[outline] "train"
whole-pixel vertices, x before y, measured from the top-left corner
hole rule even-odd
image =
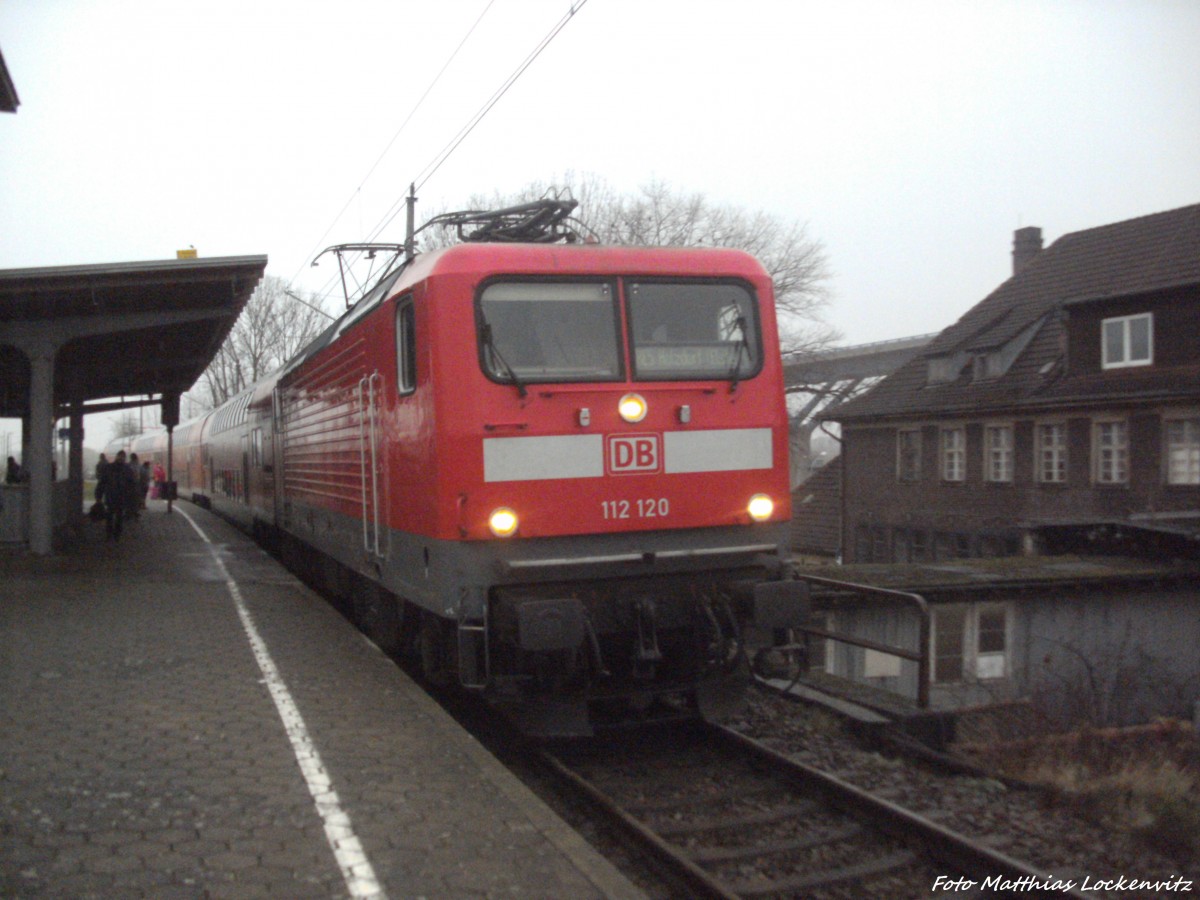
[[[738,250],[476,240],[413,256],[394,266],[318,338],[280,369],[211,412],[175,427],[170,462],[177,494],[211,508],[277,549],[284,563],[328,595],[384,650],[411,658],[426,678],[477,693],[533,737],[574,737],[632,722],[726,715],[746,693],[755,659],[789,641],[808,614],[805,584],[796,578],[787,554],[790,509],[787,417],[772,281],[757,259]],[[166,434],[135,438],[129,449],[166,466]]]

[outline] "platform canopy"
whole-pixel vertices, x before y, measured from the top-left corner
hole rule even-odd
[[[53,397],[56,410],[67,404],[124,396],[179,395],[191,387],[210,362],[264,273],[267,257],[251,256],[0,270],[0,416],[21,417],[29,415],[30,369],[26,347],[37,338],[49,339],[55,347]],[[85,407],[85,413],[102,409]]]
[[[178,399],[204,372],[265,272],[266,256],[253,256],[0,270],[0,416],[24,419],[24,451],[21,465],[28,473],[28,490],[22,493],[21,531],[34,554],[51,553],[57,509],[67,522],[82,516],[83,492],[82,451],[84,415],[150,403],[162,403],[162,422],[170,427],[178,421]],[[70,468],[66,486],[69,495],[56,500],[52,453],[55,421],[69,418]]]

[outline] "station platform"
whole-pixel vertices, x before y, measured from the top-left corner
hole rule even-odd
[[[324,602],[232,526],[191,504],[152,501],[117,541],[106,541],[104,523],[88,522],[81,545],[54,557],[0,551],[0,897],[149,897],[636,898],[644,895],[484,750],[387,658]]]

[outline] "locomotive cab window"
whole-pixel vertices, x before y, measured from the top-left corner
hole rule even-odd
[[[396,325],[397,389],[400,394],[412,393],[416,386],[416,345],[414,308],[411,297],[398,303]]]
[[[482,290],[478,306],[478,323],[481,361],[486,374],[494,381],[508,383],[617,380],[623,377],[614,293],[610,284],[543,282],[502,282],[490,284]]]
[[[761,343],[756,304],[752,293],[745,285],[732,283],[686,283],[656,282],[632,282],[627,289],[632,335],[633,363],[637,380],[659,380],[742,379],[754,376],[761,369]]]

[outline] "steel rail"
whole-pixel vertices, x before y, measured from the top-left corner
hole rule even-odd
[[[698,898],[716,898],[720,900],[738,900],[738,895],[730,893],[721,882],[710,876],[707,872],[677,851],[668,843],[615,803],[605,794],[546,750],[541,750],[537,752],[542,762],[584,796],[605,815],[618,822],[661,864],[668,868],[671,874],[687,886],[690,896]]]
[[[895,850],[848,865],[763,881],[733,882],[708,872],[702,864],[736,861],[743,858],[777,856],[853,838],[869,832],[872,824],[850,823],[818,837],[780,840],[730,848],[696,850],[674,845],[670,839],[719,828],[746,827],[811,816],[830,804],[827,797],[818,804],[804,797],[792,805],[721,821],[703,821],[656,829],[643,824],[636,816],[637,811],[670,809],[691,805],[708,806],[717,798],[621,804],[544,748],[537,753],[544,765],[592,804],[603,815],[615,822],[654,859],[687,897],[738,900],[761,896],[807,892],[890,872],[912,865],[919,857],[912,849]],[[724,748],[739,758],[761,761],[759,755],[737,746]],[[771,775],[781,788],[791,780]],[[857,811],[851,817],[867,818]]]
[[[808,798],[821,797],[821,803],[843,810],[852,820],[830,835],[735,847],[688,850],[672,845],[669,836],[709,830],[711,823],[681,823],[673,829],[655,830],[635,817],[639,811],[667,810],[683,804],[708,805],[714,798],[621,804],[543,747],[535,752],[542,764],[607,818],[617,823],[689,896],[727,900],[783,892],[805,892],[906,867],[922,857],[945,865],[948,873],[982,882],[997,878],[1018,886],[1022,895],[1093,900],[1095,896],[1076,890],[1069,879],[1048,874],[855,786],[828,773],[799,762],[729,728],[706,723],[707,745],[752,761]],[[853,865],[758,883],[733,883],[709,873],[702,864],[726,862],[751,855],[769,856],[841,839],[871,830],[898,842],[906,850],[894,849],[874,859],[861,859]],[[799,818],[814,811],[814,800],[803,798],[799,804],[745,817],[745,821],[773,821],[784,815]]]
[[[708,724],[709,731],[729,745],[757,755],[770,765],[772,773],[782,775],[805,787],[815,788],[838,803],[850,806],[866,816],[880,828],[908,842],[916,838],[928,852],[954,870],[973,875],[1000,876],[1030,885],[1063,885],[1069,880],[1043,872],[917,814],[825,772],[797,761],[725,726]],[[1022,894],[1081,900],[1095,900],[1094,895],[1062,886],[1054,888],[1021,890]]]

